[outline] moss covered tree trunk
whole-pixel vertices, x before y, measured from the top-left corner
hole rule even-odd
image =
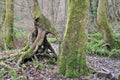
[[[57,56],[54,50],[51,45],[47,40],[47,34],[51,33],[52,34],[57,35],[55,36],[59,36],[58,32],[56,30],[51,24],[49,20],[49,19],[46,18],[42,13],[39,7],[38,2],[37,0],[34,0],[33,14],[31,15],[33,15],[34,23],[34,29],[31,36],[31,40],[32,41],[31,44],[32,42],[31,46],[30,43],[29,43],[28,44],[22,51],[24,51],[19,60],[18,59],[18,64],[22,63],[25,59],[32,57],[35,53],[44,53],[44,51],[46,55],[48,52],[49,54],[48,49],[53,53],[52,57],[57,58]],[[38,51],[41,50],[40,52]],[[29,42],[30,42],[29,40],[28,42]]]
[[[87,38],[85,30],[85,28],[87,24],[88,10],[89,0],[69,0],[68,15],[66,27],[66,29],[63,42],[61,46],[61,48],[60,52],[58,65],[59,69],[58,71],[60,75],[61,74],[64,75],[68,77],[79,77],[81,75],[85,75],[89,73],[89,69],[86,64],[86,50],[87,42]]]
[[[99,0],[99,4],[98,8],[97,17],[98,28],[103,35],[104,40],[108,43],[109,43],[112,48],[114,45],[113,32],[113,30],[112,30],[110,25],[109,24],[107,18],[106,11],[107,7],[106,9],[107,1],[108,0]]]
[[[13,28],[14,14],[14,2],[13,4],[14,0],[6,0],[6,9],[5,18],[3,24],[3,37],[5,48],[6,49],[12,49],[14,47],[13,36]]]

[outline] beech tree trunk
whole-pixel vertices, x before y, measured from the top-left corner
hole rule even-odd
[[[14,48],[13,35],[13,28],[14,14],[14,0],[6,0],[6,7],[5,18],[3,24],[3,30],[2,28],[3,32],[3,36],[4,44],[5,49],[10,49]]]
[[[98,30],[103,34],[103,38],[108,44],[109,42],[110,47],[113,48],[119,48],[120,46],[119,47],[120,42],[119,41],[115,41],[114,37],[115,35],[113,32],[113,31],[110,25],[109,24],[106,13],[106,8],[107,10],[106,6],[107,8],[107,0],[99,0],[99,4],[98,9],[97,16]]]
[[[58,65],[59,71],[58,70],[59,74],[60,74],[64,75],[68,77],[79,77],[81,75],[85,75],[89,73],[90,69],[87,67],[86,62],[86,50],[87,42],[87,38],[85,30],[85,28],[87,25],[88,14],[88,10],[89,0],[69,0],[68,15],[67,21],[65,34],[64,36],[64,40],[61,46],[60,54],[59,57],[59,61]]]

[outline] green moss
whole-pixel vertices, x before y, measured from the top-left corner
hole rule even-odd
[[[67,61],[66,66],[66,76],[69,77],[78,77],[79,75],[79,71],[76,71],[78,65],[77,61],[78,63],[77,58],[77,53],[73,52],[74,53],[70,52],[72,53],[68,55],[67,58],[66,63]]]
[[[33,18],[36,19],[41,16],[41,13],[39,9],[39,4],[38,6],[37,2],[34,3],[33,14]]]
[[[34,20],[39,18],[38,22],[40,22],[40,25],[43,25],[41,26],[40,27],[49,32],[54,34],[56,37],[61,39],[59,34],[55,28],[51,23],[49,19],[45,16],[43,15],[40,8],[39,9],[39,5],[37,1],[36,1],[34,5],[34,8],[33,13],[34,11],[33,16]]]
[[[29,48],[27,51],[23,52],[22,53],[22,54],[19,59],[18,61],[18,65],[19,65],[26,59],[31,58],[29,57],[33,56],[34,53],[32,52],[34,52],[32,48]]]
[[[46,39],[50,42],[54,42],[52,43],[57,42],[57,39],[55,38],[48,38]]]
[[[85,30],[87,19],[88,13],[87,15],[88,7],[88,0],[70,0],[69,2],[68,13],[68,17],[66,27],[64,38],[64,40],[61,46],[61,51],[60,51],[58,67],[59,67],[59,73],[68,77],[79,77],[81,75],[85,75],[89,73],[89,69],[86,64],[86,54],[85,52],[87,44],[87,38]]]
[[[65,75],[66,69],[66,60],[65,56],[62,55],[64,54],[60,54],[58,60],[58,71],[59,75],[63,75],[61,76]]]

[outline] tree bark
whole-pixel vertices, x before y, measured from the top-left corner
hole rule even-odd
[[[31,15],[33,15],[34,23],[34,31],[32,33],[31,42],[32,40],[31,45],[30,45],[29,41],[28,44],[22,51],[24,51],[24,54],[22,55],[21,56],[19,60],[18,59],[18,64],[22,63],[25,59],[32,57],[34,54],[40,52],[38,51],[42,49],[42,52],[39,53],[42,53],[44,52],[47,53],[49,48],[50,51],[51,49],[52,54],[53,52],[53,56],[56,60],[57,58],[57,56],[54,50],[50,44],[47,40],[47,36],[45,36],[49,33],[53,34],[57,36],[59,36],[58,32],[56,30],[51,24],[49,20],[43,15],[39,7],[37,0],[34,0],[33,14]]]
[[[115,17],[115,21],[116,21],[120,21],[119,12],[117,9],[117,0],[112,0],[113,10]],[[116,19],[117,19],[118,20],[116,20]]]
[[[114,46],[113,32],[113,30],[112,30],[110,25],[109,24],[107,19],[106,10],[107,0],[99,0],[99,4],[98,9],[97,18],[98,28],[103,35],[104,40],[108,43],[109,43],[111,47]]]
[[[13,29],[14,15],[14,0],[6,0],[6,10],[5,17],[3,25],[3,37],[5,48],[6,49],[10,49],[14,48],[13,35]]]
[[[64,40],[61,46],[61,50],[60,51],[58,67],[59,67],[59,72],[58,70],[59,74],[60,74],[64,75],[68,77],[79,77],[80,75],[84,75],[88,74],[90,69],[87,67],[86,62],[86,50],[87,42],[87,38],[85,30],[86,25],[87,26],[88,10],[89,0],[69,0],[68,15],[67,21],[65,34],[64,36]]]

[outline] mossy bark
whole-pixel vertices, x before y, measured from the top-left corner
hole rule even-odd
[[[79,77],[80,75],[84,75],[88,74],[90,69],[87,67],[86,62],[86,50],[87,42],[87,38],[85,30],[86,25],[87,26],[88,10],[89,0],[69,0],[68,15],[66,27],[66,29],[63,42],[61,46],[61,47],[59,58],[58,65],[59,71],[58,69],[59,74],[64,75],[68,77]]]
[[[113,30],[112,30],[110,25],[109,24],[107,19],[106,10],[107,0],[99,0],[99,4],[98,9],[97,18],[98,28],[103,35],[104,40],[111,45],[112,48],[114,45],[113,32]]]
[[[18,61],[18,64],[22,63],[25,59],[32,57],[35,53],[39,52],[39,48],[41,51],[41,49],[46,52],[46,50],[49,50],[47,49],[51,50],[51,51],[54,55],[55,58],[57,58],[57,55],[56,55],[54,50],[47,40],[46,34],[47,35],[49,33],[51,33],[57,35],[58,35],[58,32],[56,30],[51,24],[49,20],[49,19],[46,18],[42,13],[39,7],[38,2],[37,0],[34,0],[33,14],[34,24],[34,28],[35,30],[33,31],[31,37],[32,35],[31,40],[33,42],[30,42],[33,44],[29,45],[30,43],[28,42],[29,43],[25,46],[26,47],[22,49],[22,50],[24,54],[23,53]]]
[[[41,24],[39,24],[40,28],[44,29],[46,32],[49,32],[53,34],[59,39],[61,39],[60,35],[59,34],[56,30],[54,26],[53,26],[48,18],[43,15],[43,12],[42,14],[40,7],[39,9],[39,5],[37,1],[38,0],[34,0],[35,4],[34,2],[33,15],[34,20],[37,19],[39,20],[37,21]]]
[[[14,2],[13,4],[14,0],[6,0],[6,9],[5,18],[3,24],[3,38],[5,46],[5,49],[12,49],[14,47],[13,36],[13,28],[14,14]]]
[[[115,20],[116,22],[120,20],[118,9],[119,7],[117,5],[117,0],[110,0],[112,1],[113,9]]]

